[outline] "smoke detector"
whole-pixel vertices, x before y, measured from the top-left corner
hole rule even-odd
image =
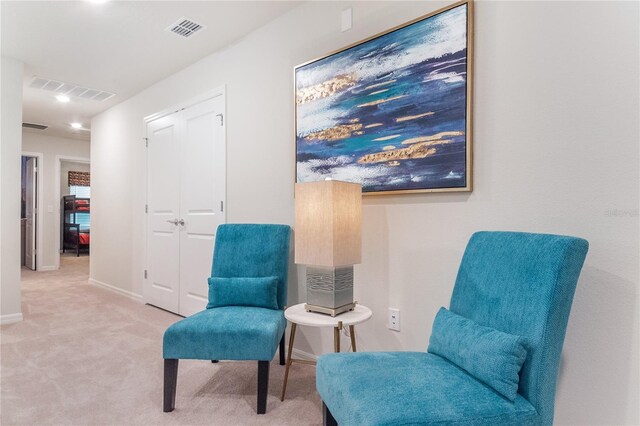
[[[185,17],[181,17],[178,21],[166,28],[165,30],[173,33],[185,38],[188,38],[206,27],[205,26]]]

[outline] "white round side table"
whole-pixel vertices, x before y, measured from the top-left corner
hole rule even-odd
[[[291,327],[284,381],[281,398],[281,402],[284,400],[290,367],[293,362],[316,365],[314,361],[295,359],[292,358],[292,352],[295,336],[296,329],[298,325],[315,327],[333,327],[334,331],[334,352],[340,352],[340,332],[344,326],[348,326],[351,340],[352,351],[356,353],[356,343],[354,326],[364,322],[371,318],[372,314],[371,310],[365,306],[357,304],[353,310],[338,315],[334,317],[329,315],[315,312],[309,312],[305,310],[305,303],[301,303],[287,308],[284,313],[286,319],[291,322]]]

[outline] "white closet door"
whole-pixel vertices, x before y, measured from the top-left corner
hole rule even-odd
[[[212,258],[215,234],[218,225],[225,222],[225,209],[223,205],[225,198],[225,154],[223,113],[224,105],[223,95],[182,110],[184,136],[181,142],[180,217],[184,222],[180,234],[180,293],[179,314],[187,316],[205,309],[208,296],[208,278],[211,274]]]
[[[178,223],[180,216],[180,112],[149,122],[147,126],[148,149],[147,147],[148,177],[147,200],[148,205],[147,224],[147,269],[148,273],[144,288],[145,302],[173,312],[178,312],[179,305],[180,245],[180,229]]]

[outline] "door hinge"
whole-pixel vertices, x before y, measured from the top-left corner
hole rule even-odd
[[[149,141],[148,138],[144,137],[143,139],[145,142],[145,147],[149,147],[148,146]]]
[[[224,119],[223,114],[219,113],[221,114],[216,114],[216,117],[220,117],[220,125],[222,126],[224,121],[223,121]]]
[[[220,211],[223,212],[224,210],[224,201],[220,201]]]
[[[148,213],[148,204],[145,204],[145,213]]]
[[[147,279],[147,271],[145,268],[144,273],[144,279]]]

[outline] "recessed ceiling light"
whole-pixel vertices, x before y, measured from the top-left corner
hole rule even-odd
[[[82,128],[82,124],[81,123],[73,122],[75,123],[70,123],[71,127],[75,129],[80,129]]]
[[[56,98],[59,102],[64,103],[66,103],[70,101],[70,98],[68,96],[64,95],[57,95]]]

